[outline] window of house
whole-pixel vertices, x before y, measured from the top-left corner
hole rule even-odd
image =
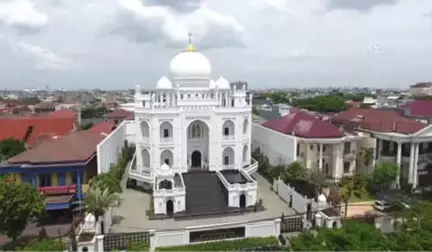
[[[143,107],[147,106],[146,105],[146,102],[144,100],[142,103]]]
[[[163,134],[164,138],[165,138],[169,137],[169,130],[168,129],[164,129]]]
[[[192,125],[191,134],[192,138],[200,138],[201,136],[201,128],[199,124],[196,123]]]
[[[51,174],[40,174],[39,177],[39,187],[50,187],[51,185]]]
[[[229,129],[230,128],[226,127],[224,129],[224,135],[227,136],[229,135]]]
[[[350,173],[350,163],[348,162],[344,162],[344,173]]]
[[[349,153],[351,150],[351,146],[350,142],[345,142],[344,145],[344,153]]]
[[[169,159],[166,159],[164,160],[165,164],[170,165]]]
[[[77,177],[77,172],[71,172],[71,176],[72,184],[78,184]],[[82,184],[83,182],[83,172],[80,172],[80,180]]]
[[[298,157],[300,152],[300,148],[299,144],[297,144],[296,151],[296,156]]]
[[[310,150],[313,150],[314,148],[314,146],[312,145],[310,145]]]
[[[323,145],[322,149],[324,153],[326,150],[326,145]]]

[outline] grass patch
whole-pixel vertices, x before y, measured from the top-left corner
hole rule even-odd
[[[248,238],[237,240],[222,241],[208,242],[196,244],[192,244],[183,246],[159,247],[154,251],[237,251],[241,251],[269,247],[275,246],[279,246],[279,240],[275,237],[265,237],[263,238]],[[266,251],[265,249],[260,251]]]
[[[354,203],[355,202],[371,201],[375,200],[375,197],[370,194],[366,189],[352,190],[351,194],[349,196],[348,193],[348,186],[344,185],[340,186],[340,194],[343,197],[347,195],[348,195],[348,202]]]

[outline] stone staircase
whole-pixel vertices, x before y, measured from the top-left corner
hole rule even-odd
[[[228,206],[228,194],[224,186],[215,172],[201,171],[194,171],[192,172],[184,173],[183,177],[186,189],[186,213],[193,215],[204,215],[221,213],[230,209]]]

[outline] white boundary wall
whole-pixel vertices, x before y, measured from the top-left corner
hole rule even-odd
[[[284,164],[289,164],[295,161],[297,157],[296,156],[297,141],[296,137],[284,134],[267,128],[260,125],[261,124],[252,123],[252,151],[259,148],[261,152],[268,158],[271,165]]]
[[[268,220],[249,222],[226,223],[213,225],[187,227],[181,230],[163,231],[150,230],[151,235],[150,242],[152,248],[170,246],[177,246],[186,245],[190,244],[190,232],[196,231],[200,231],[231,228],[245,226],[245,237],[239,238],[238,239],[248,238],[255,237],[266,237],[273,236],[278,237],[280,234],[280,219],[271,219],[273,220]]]
[[[97,156],[98,174],[107,173],[113,164],[117,163],[119,158],[126,139],[126,130],[128,121],[124,121],[118,125],[116,129],[103,139],[97,146]]]

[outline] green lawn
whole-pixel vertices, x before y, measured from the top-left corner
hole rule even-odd
[[[365,189],[361,190],[356,190],[352,192],[350,197],[349,197],[348,201],[352,203],[356,202],[371,201],[375,200],[375,197],[369,194],[367,190]],[[340,189],[340,193],[342,196],[346,194],[347,189],[345,186],[341,186]]]

